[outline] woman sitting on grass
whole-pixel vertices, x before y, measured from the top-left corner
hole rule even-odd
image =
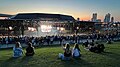
[[[26,49],[26,56],[32,56],[36,53],[34,51],[34,46],[33,48],[32,43],[30,43],[29,41],[28,46]]]
[[[20,42],[17,42],[15,45],[15,47],[13,47],[13,54],[14,52],[13,57],[21,57],[23,53],[23,52]]]
[[[75,44],[73,48],[72,53],[73,58],[79,58],[81,56],[80,51],[79,45],[77,44]]]
[[[71,45],[67,44],[64,46],[66,47],[62,46],[64,51],[64,54],[59,53],[59,58],[61,58],[63,60],[70,60],[71,54],[70,46]]]
[[[104,52],[105,46],[104,48],[104,44],[97,44],[93,46],[92,45],[88,45],[90,46],[86,49],[90,49],[88,50],[92,52],[99,53]]]

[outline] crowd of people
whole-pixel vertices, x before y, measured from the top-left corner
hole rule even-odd
[[[76,58],[80,58],[81,56],[81,51],[79,47],[79,44],[75,43],[73,48],[71,50],[70,44],[68,43],[64,44],[66,45],[62,45],[62,47],[64,51],[64,53],[59,53],[59,58],[62,60],[69,60],[72,58],[70,57]],[[30,43],[27,44],[26,51],[27,52],[23,52],[23,50],[21,46],[20,42],[16,42],[15,46],[13,48],[13,57],[18,58],[16,57],[20,57],[24,54],[23,53],[25,53],[26,56],[33,56],[35,54],[35,50],[33,46],[32,47],[32,43],[28,42]],[[83,42],[83,46],[90,51],[93,52],[99,53],[104,52],[104,50],[105,48],[103,44],[101,44],[95,43],[98,45],[95,45],[94,41],[90,43],[88,41],[84,43]]]
[[[116,39],[114,38],[119,38],[120,41],[120,34],[105,34],[107,35],[99,34],[93,34],[89,35],[74,35],[60,36],[55,35],[57,36],[51,36],[41,37],[43,36],[39,37],[26,37],[28,36],[21,37],[17,36],[19,37],[1,37],[0,40],[0,44],[15,44],[16,42],[20,42],[22,45],[23,43],[26,44],[29,42],[30,42],[34,45],[38,44],[39,45],[44,45],[42,44],[47,43],[47,45],[50,45],[54,43],[55,42],[59,42],[59,44],[60,44],[64,43],[65,45],[65,41],[69,41],[69,43],[80,43],[80,40],[87,40],[88,39],[92,40],[96,40],[111,41]]]
[[[73,49],[70,48],[70,44],[68,43],[64,44],[66,45],[62,45],[62,47],[64,51],[63,55],[62,53],[59,53],[59,58],[61,58],[63,60],[69,60],[72,58],[70,57],[76,58],[80,58],[81,55],[79,45],[77,44],[74,45]],[[20,57],[25,53],[26,56],[33,56],[35,54],[35,50],[33,46],[32,47],[32,43],[29,42],[27,45],[28,45],[26,48],[26,52],[23,52],[23,50],[21,46],[20,42],[16,42],[15,46],[13,48],[13,57],[16,58]]]
[[[64,51],[64,53],[59,53],[59,58],[61,58],[63,60],[69,60],[72,58],[70,57],[76,58],[80,58],[81,56],[81,51],[79,47],[79,40],[85,39],[87,41],[83,43],[83,47],[87,50],[91,51],[92,52],[99,53],[104,52],[105,47],[104,44],[100,44],[94,41],[95,40],[99,40],[99,39],[108,41],[113,40],[115,40],[113,39],[120,36],[118,34],[114,35],[103,35],[97,34],[94,34],[90,35],[80,35],[64,36],[54,36],[38,37],[29,37],[25,36],[25,37],[1,37],[0,39],[0,43],[4,45],[5,44],[15,44],[15,46],[13,48],[13,57],[21,57],[24,53],[27,56],[33,56],[35,54],[35,50],[33,46],[37,44],[39,44],[40,45],[45,43],[46,41],[47,45],[49,45],[54,44],[52,43],[56,41],[59,42],[60,46],[61,44]],[[23,52],[23,50],[21,44],[24,44],[22,43],[27,44],[26,51],[27,52]],[[70,42],[73,42],[74,44],[74,46],[71,50]],[[65,44],[66,43],[62,43],[65,41],[69,41],[69,42]],[[93,42],[89,42],[88,39],[91,39],[92,41]],[[64,44],[66,45],[63,45]]]
[[[64,53],[59,53],[59,58],[62,60],[69,60],[72,58],[70,57],[76,58],[80,58],[81,56],[81,51],[78,44],[76,43],[75,43],[73,48],[71,50],[70,45],[71,44],[66,43],[68,44],[62,46],[62,47],[64,51]],[[84,42],[82,46],[86,49],[84,50],[88,50],[92,52],[99,53],[104,52],[105,47],[104,44],[100,44],[96,42],[96,44],[93,39],[92,42],[88,42],[88,39],[85,43]]]
[[[86,50],[88,50],[92,52],[99,53],[104,52],[105,47],[104,44],[100,44],[96,42],[96,44],[93,39],[92,42],[88,42],[88,39],[84,44],[83,42],[83,46],[84,46]]]

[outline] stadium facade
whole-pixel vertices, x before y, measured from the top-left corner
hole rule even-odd
[[[55,14],[41,13],[20,13],[16,15],[11,17],[8,19],[0,20],[0,35],[3,36],[3,35],[6,36],[16,36],[20,35],[25,36],[39,36],[54,35],[69,34],[76,34],[80,32],[82,33],[83,32],[91,32],[91,33],[95,31],[95,22],[87,21],[79,21],[75,20],[72,16],[59,14]]]
[[[73,24],[75,21],[75,20],[72,16],[59,14],[55,14],[39,13],[20,13],[16,15],[11,17],[11,18],[3,20],[0,20],[1,25],[2,23],[0,30],[2,30],[2,31],[1,33],[0,31],[1,35],[7,34],[5,35],[20,35],[35,36],[40,36],[53,35],[61,33],[66,33],[70,32],[69,33],[73,30],[72,27],[73,29]]]

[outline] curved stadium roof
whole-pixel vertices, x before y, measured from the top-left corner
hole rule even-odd
[[[20,13],[18,14],[14,17],[10,19],[26,20],[52,20],[65,21],[74,21],[75,20],[72,16],[59,14],[54,14],[40,13]]]

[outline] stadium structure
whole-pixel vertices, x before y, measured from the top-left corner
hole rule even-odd
[[[3,35],[20,35],[35,36],[42,36],[59,34],[64,33],[70,33],[73,29],[73,24],[75,21],[75,20],[72,16],[59,14],[55,14],[39,13],[20,13],[16,15],[11,17],[8,19],[0,20],[0,25],[1,23],[0,30],[1,30],[0,34]]]

